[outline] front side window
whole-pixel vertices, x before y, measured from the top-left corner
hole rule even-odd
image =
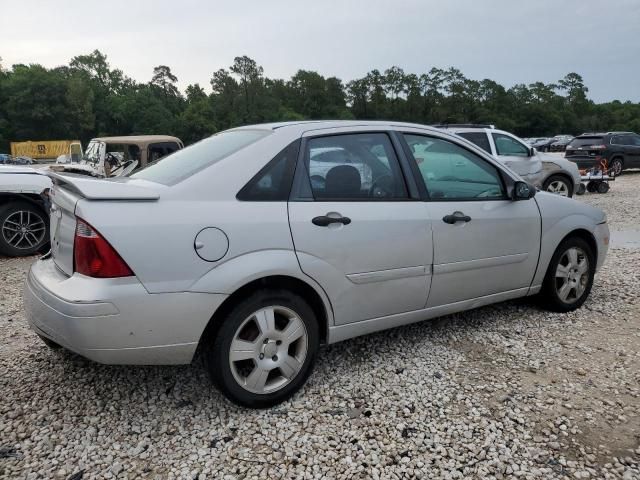
[[[388,136],[384,133],[361,133],[312,138],[308,140],[305,155],[305,163],[314,199],[318,201],[332,201],[349,200],[364,201],[406,199],[407,194],[404,182],[395,152]]]
[[[486,133],[482,132],[462,132],[457,134],[473,143],[487,152],[491,154],[491,150],[488,137]]]
[[[504,187],[498,169],[488,162],[475,154],[449,141],[441,139],[419,135],[405,134],[404,138],[417,164],[431,200],[435,201],[458,200],[477,200],[500,199],[506,198]]]
[[[173,185],[181,181],[248,146],[271,134],[270,130],[233,130],[219,133],[205,139],[148,165],[131,176],[134,178],[138,178],[166,185]]]
[[[511,156],[516,156],[529,157],[529,150],[526,146],[509,136],[497,133],[492,134],[498,155]]]

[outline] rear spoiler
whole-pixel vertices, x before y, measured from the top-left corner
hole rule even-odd
[[[141,201],[155,201],[159,199],[160,195],[152,189],[126,182],[114,181],[103,179],[98,179],[84,175],[80,175],[68,173],[63,175],[51,171],[47,171],[47,176],[50,177],[54,185],[64,189],[88,200],[118,200]]]

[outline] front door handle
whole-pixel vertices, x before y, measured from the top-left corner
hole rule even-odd
[[[347,217],[337,217],[321,216],[317,216],[312,219],[312,223],[315,225],[325,227],[333,223],[340,223],[344,225],[347,225],[351,223],[351,219]]]
[[[457,222],[470,222],[472,218],[468,216],[463,214],[462,212],[457,211],[452,214],[448,215],[446,215],[441,219],[446,223],[450,224],[454,224]]]

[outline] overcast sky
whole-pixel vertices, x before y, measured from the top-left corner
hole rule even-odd
[[[154,65],[167,64],[178,77],[181,89],[196,81],[209,90],[209,80],[213,71],[231,65],[235,56],[248,55],[262,65],[268,77],[288,78],[300,68],[347,80],[365,75],[369,70],[398,65],[407,72],[422,73],[434,66],[444,68],[455,66],[471,79],[491,78],[508,87],[517,83],[554,82],[573,70],[583,76],[591,99],[600,102],[614,99],[640,101],[640,0],[412,0],[380,1],[288,0],[219,2],[188,0],[80,0],[44,1],[22,0],[0,0],[0,56],[5,67],[17,63],[37,63],[50,67],[66,64],[73,56],[98,49],[107,55],[111,64],[139,81],[149,81]]]

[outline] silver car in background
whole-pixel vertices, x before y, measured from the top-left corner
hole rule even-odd
[[[508,132],[496,129],[493,125],[461,125],[440,125],[439,128],[444,128],[470,141],[494,156],[505,165],[513,170],[526,181],[543,190],[563,196],[571,197],[578,191],[581,184],[581,179],[579,171],[576,165],[558,155],[542,153],[529,145],[522,139]]]
[[[609,233],[604,212],[567,198],[536,191],[487,152],[452,134],[420,125],[391,122],[322,121],[257,125],[227,130],[177,152],[129,177],[108,180],[52,174],[51,253],[33,264],[25,284],[25,307],[31,327],[51,346],[62,346],[98,362],[114,364],[189,364],[199,348],[213,380],[230,400],[245,406],[267,408],[292,396],[310,375],[320,343],[329,344],[368,333],[520,297],[537,295],[550,310],[565,312],[580,307],[589,294],[595,274],[607,253]]]

